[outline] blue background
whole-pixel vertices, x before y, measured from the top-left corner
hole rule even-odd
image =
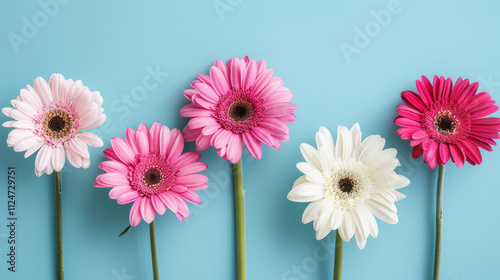
[[[311,224],[302,225],[301,216],[306,204],[289,202],[285,197],[299,173],[294,164],[302,160],[299,143],[314,143],[314,135],[321,124],[336,132],[336,126],[359,122],[364,135],[379,134],[386,138],[388,147],[396,147],[403,166],[398,170],[413,182],[401,191],[408,197],[397,204],[400,223],[389,225],[379,221],[380,233],[377,239],[370,238],[364,250],[359,250],[353,240],[345,246],[344,279],[431,279],[433,256],[436,170],[430,171],[422,161],[411,159],[409,143],[396,136],[397,127],[392,121],[403,90],[415,90],[414,82],[422,75],[444,75],[456,79],[460,76],[480,82],[480,90],[488,91],[496,101],[500,99],[500,69],[498,1],[342,1],[270,1],[266,0],[148,1],[63,1],[45,11],[39,1],[3,1],[0,5],[0,107],[4,107],[38,76],[48,79],[52,73],[62,73],[66,78],[81,79],[92,90],[101,91],[108,122],[96,131],[104,140],[104,147],[91,149],[92,166],[87,170],[64,167],[64,258],[67,279],[143,280],[152,279],[148,227],[144,222],[119,239],[117,235],[127,226],[130,205],[122,206],[107,197],[107,191],[91,186],[100,171],[97,166],[112,136],[123,136],[126,126],[136,128],[142,121],[149,125],[157,120],[170,127],[183,127],[188,121],[178,115],[179,109],[188,102],[182,94],[197,73],[207,73],[214,60],[246,55],[256,59],[265,59],[295,95],[297,122],[290,124],[290,140],[278,151],[266,148],[260,161],[244,156],[244,180],[247,192],[246,200],[248,269],[248,279],[331,279],[333,266],[332,233],[324,242],[318,242]],[[202,153],[202,161],[208,163],[209,188],[199,192],[204,203],[197,206],[190,205],[191,217],[183,224],[170,212],[156,218],[161,279],[235,279],[234,221],[230,166],[210,148]],[[442,280],[499,279],[500,246],[496,240],[500,229],[498,199],[500,192],[498,177],[500,151],[495,147],[493,153],[483,152],[483,165],[472,167],[468,165],[460,170],[451,164],[447,167],[444,192],[445,206]],[[0,278],[8,280],[29,279],[54,279],[54,176],[35,177],[33,155],[28,160],[5,145],[0,145],[1,158],[0,169]],[[7,271],[6,256],[7,252],[7,165],[17,168],[17,273]],[[140,96],[132,94],[149,74],[148,68],[170,73],[157,78],[156,87]],[[1,128],[0,139],[4,144],[10,129]],[[356,27],[370,37],[356,39]],[[354,53],[344,54],[341,47],[348,45]],[[392,15],[376,23],[376,15]],[[191,142],[186,150],[194,150]]]

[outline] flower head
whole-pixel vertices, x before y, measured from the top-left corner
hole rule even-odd
[[[493,139],[500,139],[500,118],[485,117],[497,111],[499,107],[495,105],[489,94],[485,92],[476,93],[478,88],[478,82],[469,84],[469,80],[460,78],[453,84],[450,78],[434,76],[433,85],[424,75],[421,81],[416,81],[418,93],[407,91],[401,92],[402,100],[406,103],[397,106],[399,116],[395,118],[394,122],[401,127],[397,132],[403,139],[411,139],[410,145],[414,147],[412,154],[415,159],[423,154],[424,161],[428,163],[430,169],[434,169],[438,164],[443,165],[451,159],[460,169],[466,161],[473,165],[483,162],[479,148],[492,151],[491,145],[497,145]]]
[[[288,102],[294,97],[289,89],[283,86],[283,79],[273,76],[273,69],[267,69],[265,60],[256,61],[245,56],[241,59],[233,58],[226,64],[218,59],[210,69],[210,75],[198,74],[198,80],[191,83],[192,89],[185,90],[184,94],[188,100],[192,102],[181,109],[180,116],[192,118],[183,131],[186,141],[196,141],[197,150],[203,150],[211,146],[216,148],[220,156],[234,164],[241,158],[243,143],[254,158],[260,159],[262,155],[261,142],[275,149],[279,149],[282,141],[288,141],[289,130],[286,124],[295,121],[294,113],[296,106]]]
[[[129,218],[131,226],[136,226],[143,218],[148,224],[153,221],[156,213],[163,215],[168,207],[182,221],[189,216],[189,211],[185,200],[198,205],[201,201],[195,191],[207,188],[208,177],[197,173],[206,170],[207,164],[198,161],[201,156],[196,152],[190,152],[182,153],[184,146],[184,140],[181,132],[177,129],[170,130],[156,121],[150,129],[142,123],[136,131],[129,127],[126,131],[125,139],[118,137],[113,137],[111,141],[112,147],[105,150],[104,154],[111,160],[100,163],[99,167],[107,172],[98,176],[95,181],[94,186],[100,188],[112,188],[109,193],[110,199],[116,199],[118,204],[125,204],[133,202]]]
[[[66,156],[73,166],[77,168],[81,167],[88,168],[90,164],[90,157],[87,145],[98,147],[104,145],[97,135],[87,132],[81,132],[82,129],[90,129],[100,126],[106,118],[101,107],[103,100],[98,91],[92,92],[79,80],[75,82],[70,79],[66,80],[61,74],[52,74],[48,84],[43,78],[39,77],[34,81],[33,87],[27,85],[25,89],[21,89],[20,94],[17,98],[11,101],[13,108],[7,107],[2,109],[3,114],[15,120],[3,123],[3,127],[10,127],[14,128],[9,134],[7,141],[8,147],[13,147],[16,152],[26,151],[25,158],[38,151],[35,163],[35,174],[40,177],[43,173],[51,174],[54,170],[60,172],[65,163]]]
[[[396,157],[397,151],[393,149],[384,149],[385,140],[378,135],[371,135],[361,142],[361,132],[358,124],[355,124],[350,131],[344,126],[338,126],[337,140],[336,145],[329,130],[322,126],[316,134],[317,149],[307,144],[301,144],[301,151],[306,162],[297,163],[297,167],[304,175],[297,179],[288,195],[288,199],[295,202],[310,202],[304,212],[302,219],[304,224],[314,221],[314,228],[316,232],[316,238],[319,240],[327,236],[330,231],[337,230],[344,241],[348,242],[354,234],[360,250],[364,248],[369,234],[376,238],[378,234],[378,225],[373,215],[390,224],[398,223],[397,211],[394,202],[406,197],[396,190],[409,185],[409,180],[405,177],[394,172],[395,168],[401,164]]]

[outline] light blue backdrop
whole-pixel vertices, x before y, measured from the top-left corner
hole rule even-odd
[[[38,76],[48,79],[53,72],[62,73],[66,78],[81,79],[93,90],[98,90],[103,94],[108,123],[95,132],[103,137],[104,147],[91,149],[92,166],[87,170],[65,167],[63,177],[65,266],[67,279],[141,280],[152,279],[148,228],[144,222],[121,238],[116,237],[127,225],[130,205],[121,206],[107,197],[107,191],[91,186],[99,172],[97,164],[104,159],[102,151],[110,145],[111,136],[123,136],[126,127],[158,121],[170,127],[182,127],[188,122],[177,113],[187,101],[182,94],[197,73],[207,73],[214,60],[246,55],[258,59],[265,59],[295,95],[297,122],[290,124],[290,140],[277,151],[266,147],[261,161],[244,158],[244,179],[246,191],[248,278],[277,280],[332,279],[332,233],[325,242],[318,242],[311,224],[302,225],[301,216],[306,204],[293,203],[285,199],[292,183],[300,174],[294,164],[302,160],[299,143],[314,143],[314,134],[321,124],[335,131],[336,126],[360,123],[364,135],[380,134],[387,139],[387,146],[397,148],[403,165],[398,171],[409,177],[413,184],[401,191],[408,196],[397,204],[400,223],[394,226],[379,222],[380,232],[378,239],[371,238],[362,252],[353,241],[345,246],[344,279],[422,280],[430,278],[432,268],[436,170],[429,171],[422,161],[410,159],[409,143],[398,138],[393,120],[401,91],[415,88],[414,82],[422,75],[462,76],[480,82],[481,88],[500,101],[499,1],[412,1],[408,0],[324,1],[213,0],[201,1],[59,1],[3,1],[0,5],[0,107],[4,107]],[[234,221],[230,166],[211,149],[202,152],[202,161],[208,163],[209,189],[200,192],[204,204],[190,207],[191,217],[181,224],[171,212],[156,218],[161,279],[202,279],[235,280]],[[498,199],[500,192],[498,177],[500,151],[496,147],[492,153],[483,153],[483,165],[476,167],[467,166],[460,170],[450,164],[446,173],[442,280],[499,279],[500,246],[496,240],[500,229]],[[36,177],[33,170],[34,156],[28,159],[2,144],[0,170],[0,279],[5,280],[34,279],[54,279],[54,178],[50,176]],[[7,272],[7,165],[17,168],[17,273]],[[156,72],[156,86],[142,95],[131,95],[151,72]],[[5,143],[9,129],[1,128],[0,143]],[[192,142],[186,149],[194,150]]]

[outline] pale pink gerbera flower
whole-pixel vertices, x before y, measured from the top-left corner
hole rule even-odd
[[[234,164],[241,158],[243,143],[254,158],[258,159],[262,157],[261,142],[275,149],[280,149],[281,142],[288,141],[289,133],[286,124],[295,121],[294,113],[296,106],[288,102],[294,97],[289,89],[283,86],[283,80],[278,77],[273,77],[274,70],[266,68],[265,60],[256,61],[245,56],[241,59],[233,58],[226,64],[218,59],[211,68],[209,76],[202,74],[197,75],[198,80],[191,83],[192,89],[185,90],[184,94],[188,100],[192,102],[181,109],[180,116],[191,118],[184,131],[186,141],[196,141],[197,150],[203,150],[211,146],[216,148],[220,156]]]
[[[206,176],[196,173],[207,169],[207,164],[198,161],[201,156],[196,152],[188,152],[183,154],[184,140],[181,132],[177,129],[170,130],[156,121],[150,129],[144,124],[140,125],[137,132],[131,128],[126,129],[125,139],[118,137],[113,137],[111,141],[112,147],[105,150],[104,154],[111,160],[102,162],[99,167],[107,172],[98,176],[93,186],[101,188],[112,188],[109,194],[110,198],[116,199],[118,204],[125,204],[133,202],[129,217],[131,226],[137,226],[142,218],[149,224],[154,220],[156,213],[163,215],[168,207],[182,221],[189,216],[189,211],[185,200],[198,205],[201,201],[195,190],[206,189],[208,180]]]
[[[411,139],[410,144],[413,148],[413,158],[423,155],[424,160],[432,170],[438,165],[442,166],[451,159],[460,169],[466,161],[473,165],[479,164],[483,161],[479,148],[492,151],[491,145],[497,145],[493,139],[500,139],[500,118],[485,117],[497,111],[498,107],[487,92],[476,93],[478,88],[478,82],[470,84],[468,79],[459,78],[453,86],[451,78],[434,76],[433,84],[423,75],[422,80],[415,83],[419,94],[408,90],[401,93],[402,99],[405,103],[397,106],[399,116],[395,118],[394,122],[401,127],[397,132],[403,139]]]
[[[103,100],[98,91],[92,92],[79,80],[75,82],[70,79],[66,80],[61,74],[52,74],[48,84],[43,78],[39,77],[34,81],[33,87],[27,85],[25,89],[21,89],[20,96],[11,101],[13,108],[7,107],[2,109],[3,114],[15,120],[3,123],[3,127],[11,127],[15,128],[9,133],[7,141],[8,147],[13,147],[15,151],[20,152],[26,151],[25,158],[39,150],[35,163],[35,175],[40,176],[44,173],[51,174],[54,170],[58,172],[63,168],[66,156],[71,164],[77,168],[88,168],[90,164],[88,145],[98,147],[104,145],[97,135],[87,132],[79,132],[84,129],[90,129],[100,126],[106,118],[101,107]]]

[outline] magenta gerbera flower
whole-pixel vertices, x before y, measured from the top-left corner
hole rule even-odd
[[[192,118],[183,131],[186,141],[196,141],[197,150],[203,150],[211,146],[216,148],[220,156],[234,164],[239,161],[244,143],[251,155],[258,160],[262,157],[261,142],[275,149],[280,148],[281,142],[287,141],[289,132],[286,124],[295,121],[294,113],[296,106],[288,102],[294,97],[289,89],[283,86],[283,80],[278,77],[273,77],[273,69],[267,69],[265,60],[256,61],[245,56],[241,59],[233,58],[226,64],[218,59],[211,68],[209,76],[202,74],[197,75],[198,80],[191,83],[192,89],[185,90],[184,94],[188,100],[192,102],[181,109],[180,116]]]
[[[453,86],[451,78],[434,76],[433,85],[424,75],[421,81],[415,81],[418,92],[406,91],[402,92],[402,100],[406,103],[397,106],[399,116],[395,118],[394,122],[401,127],[397,132],[403,139],[411,139],[410,145],[414,147],[412,154],[415,159],[422,155],[431,169],[435,168],[438,164],[442,166],[450,159],[460,168],[464,165],[465,160],[474,166],[483,162],[479,148],[489,151],[493,151],[491,145],[497,145],[493,139],[500,139],[500,118],[485,117],[497,111],[498,107],[487,92],[476,93],[478,88],[478,82],[470,84],[468,79],[459,78]]]
[[[196,152],[190,152],[182,153],[184,145],[184,140],[181,132],[177,129],[170,130],[156,121],[150,129],[144,124],[140,125],[137,132],[131,128],[126,129],[125,139],[118,137],[113,137],[111,142],[112,147],[105,150],[104,154],[111,160],[102,162],[99,167],[108,173],[99,174],[93,186],[101,188],[112,188],[109,194],[110,198],[116,199],[118,204],[125,204],[133,202],[129,218],[131,226],[137,226],[142,218],[149,224],[154,220],[156,213],[163,215],[168,207],[182,221],[190,215],[186,201],[196,204],[201,202],[195,191],[207,188],[208,178],[198,172],[205,170],[208,165],[198,161],[201,156]]]

